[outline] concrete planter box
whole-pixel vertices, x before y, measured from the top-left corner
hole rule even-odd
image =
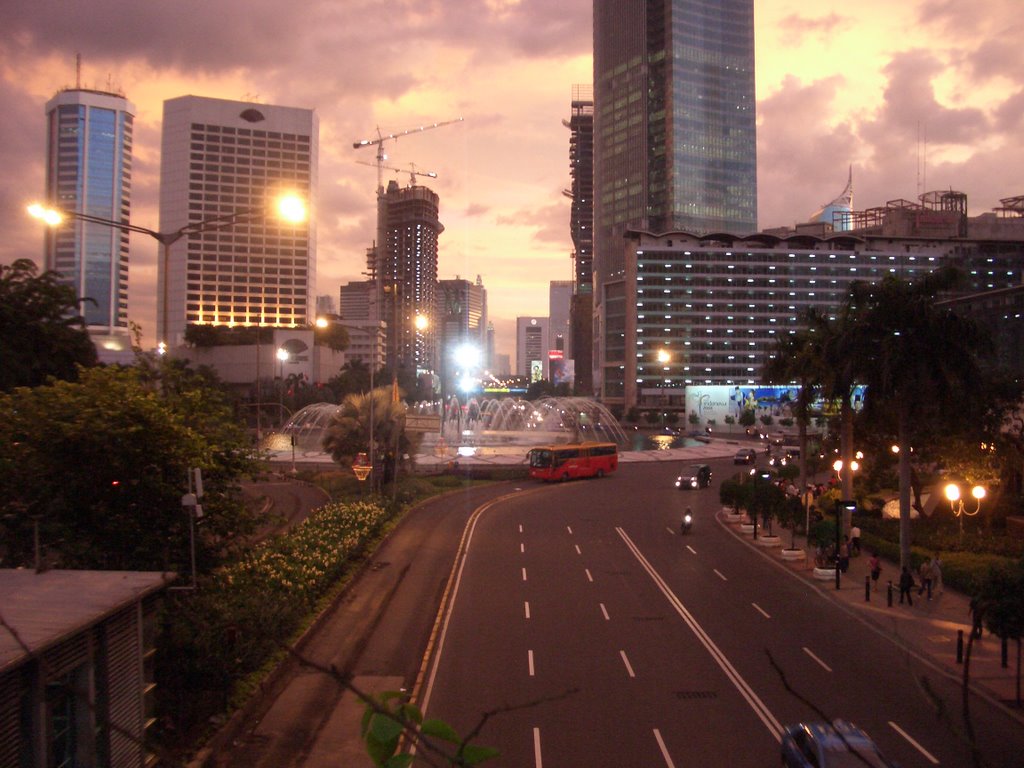
[[[776,535],[759,535],[757,542],[758,545],[764,547],[781,547],[782,542],[780,537]]]
[[[724,513],[724,519],[729,523],[740,523],[747,519],[745,514],[741,513],[734,513],[730,511]]]
[[[740,531],[745,534],[752,535],[754,531],[754,524],[744,523],[740,525]]]
[[[815,579],[824,581],[835,580],[835,574],[836,572],[834,568],[823,568],[815,567],[813,571],[813,575]]]
[[[806,555],[805,551],[802,549],[781,549],[781,558],[788,561],[801,561],[805,559]]]

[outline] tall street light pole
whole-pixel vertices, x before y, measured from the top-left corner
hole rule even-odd
[[[168,295],[170,251],[173,244],[186,237],[208,231],[231,227],[243,219],[251,217],[264,218],[269,212],[262,208],[248,208],[192,222],[170,232],[161,232],[127,222],[108,219],[81,212],[48,208],[40,204],[33,204],[27,207],[30,214],[51,226],[58,226],[67,218],[98,224],[125,231],[148,235],[158,241],[161,251],[161,267],[164,278],[162,288],[161,326],[158,333],[162,349],[166,349],[168,341]],[[280,219],[295,224],[303,223],[307,217],[305,201],[293,194],[287,194],[276,198],[274,214]]]

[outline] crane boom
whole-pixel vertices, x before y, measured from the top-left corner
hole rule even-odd
[[[381,134],[378,127],[378,137],[353,142],[354,149],[370,146],[377,146],[376,163],[378,170],[378,195],[383,190],[383,174],[385,155],[382,147],[386,141],[397,140],[401,137],[423,132],[463,121],[465,119],[461,117],[452,120],[437,122],[385,135]]]
[[[410,185],[416,185],[416,176],[425,176],[429,178],[437,178],[438,174],[432,171],[418,170],[415,163],[410,162],[408,169],[386,165],[380,166],[384,169],[394,171],[398,173],[408,172],[410,176]],[[373,167],[377,163],[366,161],[356,161],[360,164]]]

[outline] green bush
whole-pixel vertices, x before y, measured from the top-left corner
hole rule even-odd
[[[224,708],[234,682],[264,665],[292,636],[325,593],[360,554],[367,541],[377,533],[388,517],[386,510],[377,504],[357,502],[345,504],[333,503],[319,509],[294,529],[246,552],[241,558],[203,578],[196,593],[179,593],[165,605],[159,649],[158,678],[162,709],[171,716],[179,730],[191,728],[211,715],[207,708]]]

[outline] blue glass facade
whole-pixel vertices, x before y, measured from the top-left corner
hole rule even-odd
[[[64,210],[127,223],[130,211],[130,193],[132,106],[120,95],[84,90],[66,90],[47,103],[48,142],[46,198],[49,205]],[[91,299],[81,306],[88,326],[95,330],[128,329],[128,234],[108,226],[67,218],[61,226],[47,236],[46,267],[60,273],[82,298]]]
[[[595,387],[606,397],[619,397],[626,387],[625,358],[628,353],[622,329],[632,324],[633,307],[618,298],[624,292],[615,288],[631,267],[622,241],[626,230],[704,233],[714,232],[751,233],[757,229],[757,203],[753,0],[602,0],[594,3],[594,186]]]

